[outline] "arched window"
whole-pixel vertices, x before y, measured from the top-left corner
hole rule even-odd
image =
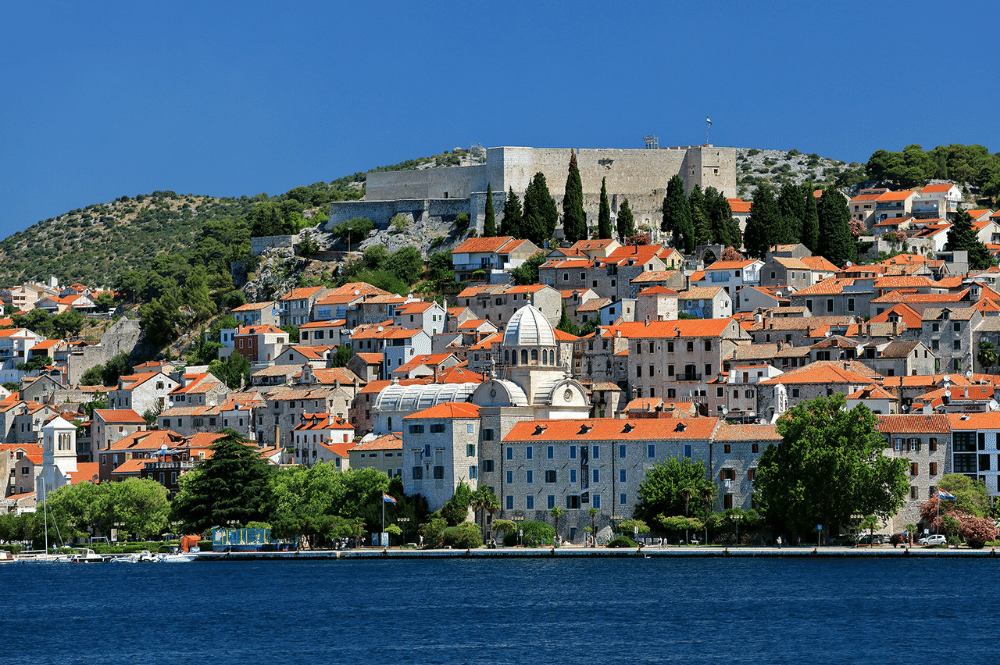
[[[391,432],[392,428],[392,419],[393,418],[389,417],[387,419],[387,427]]]
[[[531,358],[532,362],[538,363],[537,362],[539,358],[538,350],[536,349],[532,349],[531,352]]]
[[[509,365],[510,361],[509,354],[509,350],[505,350],[504,353],[504,363]]]
[[[542,363],[547,365],[548,363],[548,353],[547,349],[543,349],[542,354]]]
[[[521,350],[521,364],[525,366],[528,362],[528,354],[527,350]]]

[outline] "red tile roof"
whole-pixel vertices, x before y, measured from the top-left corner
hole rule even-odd
[[[137,423],[146,424],[145,419],[133,410],[119,410],[97,409],[93,412],[102,418],[105,422],[112,423]]]
[[[405,416],[403,420],[416,419],[420,419],[477,418],[479,417],[479,407],[473,404],[465,403],[446,402],[436,406]]]
[[[452,254],[469,253],[492,253],[501,251],[512,251],[527,241],[514,239],[512,236],[497,236],[495,237],[485,237],[469,238],[460,245],[451,251]]]
[[[911,414],[909,415],[876,415],[878,432],[886,434],[932,433],[945,434],[950,433],[951,429],[947,415],[933,415]]]
[[[507,442],[539,442],[577,440],[594,441],[647,440],[708,440],[721,422],[715,418],[694,418],[658,419],[642,418],[628,419],[593,418],[589,419],[523,421],[516,424],[503,440]]]

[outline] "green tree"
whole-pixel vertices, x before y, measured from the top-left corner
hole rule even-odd
[[[558,506],[555,506],[549,511],[554,520],[554,529],[557,537],[559,533],[559,523],[561,516],[566,512]]]
[[[559,330],[568,334],[576,336],[578,335],[579,331],[578,327],[572,319],[568,317],[565,302],[562,305],[562,312],[560,320],[556,327]]]
[[[485,207],[485,215],[483,237],[495,237],[497,233],[494,205],[491,183],[488,183]]]
[[[624,242],[626,238],[630,237],[635,235],[634,217],[629,205],[627,198],[623,198],[619,208],[617,219],[617,229],[619,238]]]
[[[467,521],[468,511],[473,501],[474,496],[472,491],[464,481],[460,481],[452,498],[447,501],[441,509],[441,514],[447,521],[450,526],[455,526],[463,522]]]
[[[750,214],[743,235],[743,242],[747,255],[753,258],[763,259],[770,248],[774,243],[775,233],[781,223],[780,217],[773,191],[769,185],[764,184],[757,187],[754,193]]]
[[[369,234],[374,228],[374,223],[371,219],[365,218],[353,218],[331,228],[331,233],[345,243],[355,244],[367,238]]]
[[[185,532],[201,532],[211,527],[232,524],[243,525],[251,521],[266,521],[271,511],[274,497],[270,482],[273,469],[260,455],[256,446],[249,445],[235,432],[224,430],[228,435],[211,446],[212,456],[198,463],[195,470],[184,475],[180,491],[170,506],[170,520],[182,522]]]
[[[613,239],[613,230],[611,226],[611,217],[610,204],[606,187],[606,178],[602,178],[602,184],[600,194],[600,198],[598,218],[598,229],[597,234],[599,239]]]
[[[695,243],[695,235],[690,206],[683,181],[679,175],[674,175],[668,183],[667,192],[662,205],[663,218],[661,224],[661,230],[672,235],[675,246],[683,252],[690,253],[694,251]]]
[[[337,346],[337,347],[332,360],[333,362],[333,367],[345,367],[348,362],[353,356],[353,348],[348,344]]]
[[[543,247],[546,241],[553,237],[558,220],[558,210],[554,200],[549,192],[544,174],[538,171],[529,184],[525,192],[523,210],[522,237],[531,241],[539,247]]]
[[[848,262],[856,260],[856,244],[849,229],[850,213],[846,200],[833,185],[826,187],[818,206],[819,228],[819,253],[840,268]]]
[[[951,227],[948,231],[946,249],[950,251],[961,250],[967,250],[970,269],[985,270],[997,264],[989,251],[978,238],[972,224],[972,219],[968,212],[959,207]]]
[[[799,236],[800,242],[816,255],[819,251],[819,219],[816,198],[812,193],[812,187],[807,185],[802,188],[805,190],[805,196],[802,226]]]
[[[879,520],[873,515],[869,515],[862,519],[858,526],[861,531],[869,531],[869,545],[870,547],[874,536],[874,530],[879,528]]]
[[[178,330],[183,318],[179,311],[178,301],[171,292],[144,305],[139,308],[140,327],[144,334],[145,341],[154,348],[159,349],[171,344],[178,336]]]
[[[800,242],[800,235],[805,215],[805,208],[806,200],[802,190],[799,186],[790,183],[786,183],[782,186],[776,202],[780,223],[779,230],[774,239],[774,244],[792,244]]]
[[[107,364],[103,366],[101,373],[101,379],[104,385],[108,387],[117,387],[118,383],[120,377],[131,374],[132,370],[128,353],[123,351],[117,354],[110,359]]]
[[[520,200],[511,187],[508,193],[503,209],[503,218],[501,222],[501,229],[500,234],[504,236],[512,236],[516,238],[525,238],[522,228],[524,224],[522,206]]]
[[[563,202],[563,227],[565,238],[570,242],[574,242],[587,239],[588,235],[587,223],[583,203],[583,193],[582,182],[577,162],[576,152],[571,150],[571,155]]]
[[[638,491],[638,501],[633,512],[635,518],[654,523],[661,515],[667,516],[682,515],[690,508],[691,498],[701,498],[704,489],[713,485],[702,462],[696,462],[687,457],[677,458],[671,457],[655,465],[647,471]]]
[[[151,539],[166,531],[168,524],[168,489],[152,479],[131,478],[119,483],[112,483],[108,503],[111,513],[111,520],[115,523],[122,524],[121,528],[131,536],[140,539]]]
[[[63,338],[78,336],[81,332],[86,319],[80,311],[73,308],[70,308],[65,311],[52,317],[52,326],[56,335]]]
[[[997,365],[998,359],[998,353],[993,343],[985,339],[981,339],[978,346],[977,359],[980,365],[980,369],[984,371],[991,370]]]
[[[250,385],[250,365],[248,360],[240,354],[234,351],[230,355],[225,361],[214,360],[209,363],[209,372],[225,384],[231,389],[236,390],[246,386]]]
[[[195,266],[188,277],[180,292],[180,298],[183,305],[191,311],[191,323],[200,323],[207,320],[216,313],[217,309],[209,291],[205,269],[201,266]]]
[[[299,344],[299,331],[298,327],[290,324],[285,324],[287,325],[279,326],[279,329],[289,334],[289,338],[288,339],[290,344]]]
[[[738,221],[733,217],[731,207],[724,194],[713,187],[708,187],[705,191],[705,204],[709,220],[709,224],[711,231],[711,244],[720,244],[724,246],[740,247],[742,243],[741,233]]]
[[[695,184],[688,198],[694,232],[695,242],[696,245],[707,245],[712,243],[712,235],[711,222],[708,215],[705,196],[701,189],[700,185]]]
[[[387,262],[387,269],[391,272],[399,279],[409,285],[411,285],[418,281],[423,273],[424,263],[419,250],[412,246],[405,246],[392,253]]]
[[[511,276],[515,285],[529,285],[538,283],[538,269],[546,260],[544,251],[538,251],[531,256],[521,265],[511,270]]]
[[[853,515],[873,515],[884,521],[897,511],[909,489],[907,460],[891,459],[882,454],[886,443],[877,429],[875,416],[862,404],[847,412],[844,396],[837,394],[830,398],[820,398],[794,406],[778,422],[777,427],[782,439],[780,445],[769,445],[761,457],[755,479],[755,502],[772,528],[778,532],[807,534],[819,523],[834,534],[836,528],[849,524]]]

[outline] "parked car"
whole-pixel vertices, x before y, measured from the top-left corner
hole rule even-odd
[[[947,541],[945,535],[941,534],[933,534],[920,539],[917,544],[924,546],[941,545],[946,545]]]
[[[869,535],[871,534],[866,534],[861,536],[858,540],[858,545],[880,545],[884,543],[883,536],[879,534]]]

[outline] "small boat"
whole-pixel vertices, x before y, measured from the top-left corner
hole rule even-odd
[[[192,562],[198,557],[193,554],[174,552],[175,553],[164,554],[160,554],[158,558],[158,562],[169,563],[181,563]]]
[[[60,556],[56,558],[56,563],[101,563],[105,562],[105,557],[96,554],[92,549],[84,548],[79,551],[69,554]]]

